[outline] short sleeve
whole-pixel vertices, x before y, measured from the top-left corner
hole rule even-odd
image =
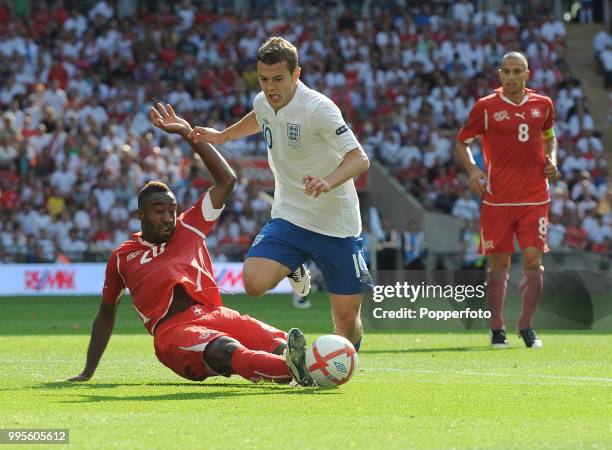
[[[118,252],[114,251],[108,261],[106,268],[104,285],[102,295],[102,299],[103,303],[114,305],[119,301],[126,287],[123,277],[120,271],[120,261]]]
[[[485,116],[486,114],[482,101],[477,101],[472,108],[469,114],[468,120],[466,124],[459,132],[457,136],[457,141],[468,144],[484,133],[483,132],[487,129],[485,124],[486,120]]]
[[[262,101],[267,101],[263,92],[259,92],[255,97],[253,100],[253,109],[255,112],[256,119],[261,128],[262,122],[261,124],[261,119]]]
[[[353,133],[346,124],[339,109],[331,100],[319,102],[312,112],[310,121],[313,131],[321,136],[330,146],[333,151],[343,157],[350,151],[360,146],[359,143]]]
[[[213,207],[210,197],[210,191],[203,193],[193,207],[184,212],[179,218],[181,220],[188,225],[193,227],[200,231],[206,235],[210,232],[223,211],[225,205],[218,209]]]

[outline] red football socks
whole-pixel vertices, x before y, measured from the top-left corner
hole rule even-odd
[[[519,320],[518,327],[520,329],[527,329],[532,328],[532,319],[536,309],[539,298],[542,292],[543,284],[543,267],[539,270],[532,270],[524,271],[519,286],[522,298],[522,312]]]
[[[262,380],[274,381],[284,383],[291,381],[291,376],[287,367],[285,360],[282,356],[261,351],[256,351],[250,350],[244,347],[240,347],[233,352],[231,362],[232,371],[246,379],[255,382]]]
[[[490,330],[499,330],[504,329],[503,309],[505,296],[507,288],[509,276],[507,272],[503,271],[493,271],[489,270],[487,274],[487,289],[489,309],[491,313],[490,326]]]

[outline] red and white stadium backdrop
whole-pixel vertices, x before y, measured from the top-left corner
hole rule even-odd
[[[44,295],[101,295],[105,272],[105,263],[83,263],[81,264],[0,264],[0,296],[25,295],[29,296]],[[216,281],[223,293],[244,293],[242,269],[242,263],[214,263]],[[287,279],[283,279],[271,293],[291,293],[291,287]]]
[[[240,175],[249,180],[257,180],[260,188],[271,191],[274,190],[274,177],[266,158],[240,158],[242,159],[230,160],[229,162],[232,167],[237,169]],[[355,179],[355,186],[358,191],[364,191],[368,189],[368,182],[367,171]]]

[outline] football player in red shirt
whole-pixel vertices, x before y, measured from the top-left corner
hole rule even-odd
[[[469,174],[469,188],[482,197],[481,224],[481,250],[488,256],[489,266],[487,281],[489,307],[491,312],[491,342],[493,347],[504,347],[508,345],[502,312],[515,236],[523,252],[523,275],[519,285],[523,304],[518,326],[519,332],[527,347],[536,348],[543,346],[533,327],[532,320],[542,288],[543,280],[542,254],[547,250],[548,211],[550,199],[547,180],[558,178],[556,151],[557,146],[554,130],[554,106],[551,99],[525,87],[530,74],[526,57],[517,51],[504,54],[499,70],[501,85],[494,93],[478,100],[472,108],[467,123],[460,131],[457,138],[456,155]],[[469,147],[471,142],[480,136],[482,142],[485,167],[484,173],[476,166]]]
[[[292,378],[300,385],[313,385],[305,365],[305,337],[296,327],[287,333],[231,309],[223,307],[205,240],[206,235],[211,231],[234,187],[236,176],[224,158],[206,141],[195,143],[186,138],[192,130],[189,123],[176,115],[171,105],[158,104],[150,109],[150,119],[155,126],[169,133],[181,134],[200,157],[214,179],[214,186],[202,195],[195,205],[177,217],[177,204],[174,193],[162,182],[149,182],[140,192],[138,198],[138,215],[142,230],[115,249],[108,261],[101,305],[94,322],[84,371],[69,381],[87,381],[92,377],[112,333],[119,301],[126,287],[130,290],[133,306],[148,332],[153,335],[155,352],[160,362],[184,378],[200,381],[210,376],[237,374],[251,381],[270,380],[289,382]]]

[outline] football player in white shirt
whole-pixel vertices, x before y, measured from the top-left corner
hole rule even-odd
[[[372,280],[363,258],[360,238],[361,222],[358,196],[352,179],[369,169],[369,160],[352,132],[347,126],[338,107],[327,97],[305,86],[299,79],[301,71],[296,47],[282,37],[272,37],[262,44],[257,53],[257,72],[262,91],[254,99],[254,109],[235,124],[222,131],[196,126],[191,136],[195,140],[203,139],[214,145],[262,132],[268,148],[268,159],[275,178],[275,193],[270,221],[260,230],[245,259],[243,275],[245,289],[250,296],[260,297],[288,275],[297,294],[305,296],[310,288],[310,275],[303,265],[306,260],[312,259],[322,271],[330,297],[335,333],[346,337],[359,349],[362,332],[360,313],[363,292],[371,290]]]

